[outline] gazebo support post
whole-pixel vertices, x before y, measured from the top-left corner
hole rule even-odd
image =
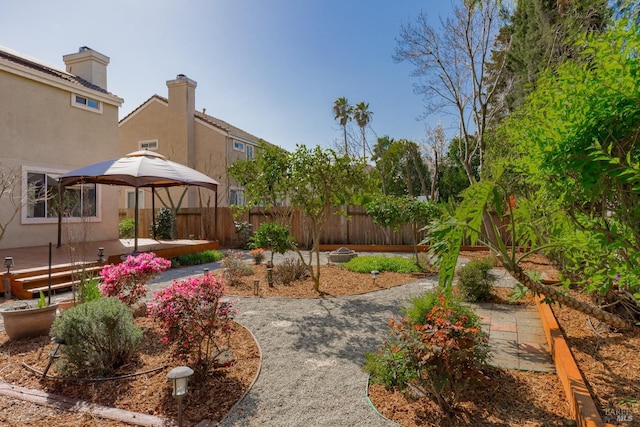
[[[155,187],[152,187],[152,229],[153,239],[157,241],[156,233],[155,214]]]
[[[62,208],[63,201],[63,191],[66,189],[58,182],[58,204],[57,211],[58,215],[57,234],[57,243],[56,248],[61,248],[62,223],[63,206]]]
[[[134,198],[135,202],[134,217],[134,251],[133,249],[134,254],[138,252],[138,235],[139,223],[138,225],[139,215],[138,211],[139,207],[139,193],[138,195],[139,190],[138,187],[135,187],[135,194]]]

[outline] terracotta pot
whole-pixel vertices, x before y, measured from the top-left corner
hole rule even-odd
[[[62,311],[75,307],[75,306],[80,304],[81,303],[77,300],[63,300],[58,302],[58,306],[61,311]]]
[[[50,328],[56,317],[56,311],[59,304],[54,304],[41,308],[19,308],[0,311],[3,318],[5,331],[10,340],[18,340],[23,338],[40,336],[49,334]]]

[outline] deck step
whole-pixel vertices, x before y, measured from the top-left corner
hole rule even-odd
[[[58,266],[52,269],[51,276],[47,269],[42,268],[29,271],[22,271],[12,278],[11,287],[13,295],[22,299],[30,299],[38,296],[40,291],[47,294],[49,290],[49,277],[51,277],[51,291],[70,288],[81,283],[80,277],[83,273],[89,276],[98,276],[100,271],[105,265],[101,263],[92,262],[82,265],[78,265]]]
[[[49,277],[49,273],[45,274],[42,274],[17,278],[16,277],[15,282],[22,283],[24,284],[38,282],[47,281]],[[78,275],[82,274],[83,270],[66,270],[53,273],[51,275],[52,280],[54,279],[70,277],[73,275]],[[85,273],[93,273],[98,272],[104,267],[100,264],[99,266],[85,267],[84,270]]]
[[[28,292],[31,292],[34,297],[38,295],[42,291],[46,296],[50,290],[55,291],[63,289],[72,288],[72,287],[80,284],[80,281],[70,281],[68,282],[52,284],[50,289],[48,285],[46,286],[37,287],[24,290]]]

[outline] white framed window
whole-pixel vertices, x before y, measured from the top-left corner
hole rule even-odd
[[[139,150],[144,150],[157,151],[158,149],[158,141],[157,139],[155,140],[151,140],[139,141],[138,144]]]
[[[230,188],[229,193],[229,205],[235,205],[240,206],[244,205],[244,198],[243,191],[242,189],[234,188]]]
[[[251,145],[247,144],[246,149],[247,159],[253,159],[254,157],[254,147]]]
[[[233,148],[235,151],[239,151],[244,152],[245,150],[245,144],[241,142],[237,141],[233,141]]]
[[[135,209],[135,190],[126,190],[126,209]],[[138,202],[139,208],[143,208],[145,199],[144,198],[144,190],[140,189],[138,189]]]
[[[23,191],[25,203],[22,209],[22,222],[26,224],[33,223],[48,223],[57,222],[60,205],[60,195],[58,179],[63,172],[48,170],[23,168]],[[98,197],[96,184],[80,184],[66,187],[63,194],[61,212],[62,216],[69,219],[95,221],[99,220],[98,209]]]
[[[75,107],[98,113],[102,113],[102,103],[95,99],[77,94],[71,93],[71,105]]]

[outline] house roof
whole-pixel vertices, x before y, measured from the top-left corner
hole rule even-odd
[[[0,46],[0,60],[5,60],[55,77],[69,83],[78,85],[106,94],[113,95],[105,89],[91,83],[77,76],[58,69],[51,65],[3,46]]]
[[[225,130],[232,134],[232,135],[241,137],[250,140],[257,141],[259,138],[245,131],[226,122],[222,120],[206,114],[202,112],[196,111],[195,117],[207,123]]]
[[[256,142],[261,139],[237,127],[232,125],[227,122],[196,110],[195,114],[195,118],[224,131],[229,133],[233,136]],[[165,104],[168,104],[168,99],[159,95],[155,94],[148,99],[122,119],[120,121],[121,124],[141,109],[145,105],[153,100],[157,100]]]

